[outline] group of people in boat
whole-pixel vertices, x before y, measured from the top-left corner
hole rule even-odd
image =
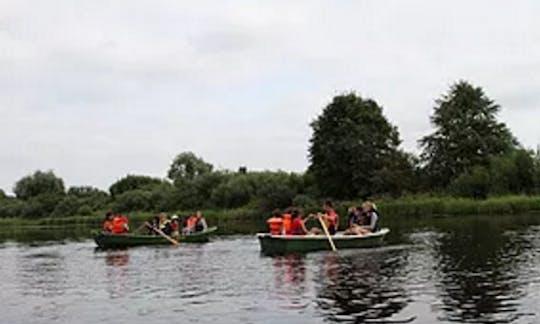
[[[311,219],[320,219],[326,229],[330,235],[335,235],[339,227],[339,216],[336,212],[331,202],[327,201],[323,206],[323,211],[316,214],[310,214],[304,217],[301,209],[290,207],[286,209],[284,213],[277,209],[273,211],[272,217],[267,220],[269,227],[270,234],[275,235],[317,235],[323,233],[319,227],[313,227],[309,230],[306,226],[306,222]],[[360,206],[353,206],[348,209],[348,228],[342,233],[345,235],[363,235],[377,231],[378,227],[379,213],[374,203],[370,201],[366,201]]]
[[[150,234],[158,234],[154,229],[158,229],[165,234],[176,237],[180,236],[180,234],[184,235],[188,235],[193,233],[205,231],[208,227],[207,223],[201,211],[196,211],[194,215],[188,216],[181,219],[178,215],[174,214],[169,218],[166,213],[161,213],[153,218],[148,229]]]
[[[129,220],[124,214],[108,212],[105,216],[105,219],[103,223],[103,231],[108,233],[119,234],[124,234],[129,232]]]
[[[194,215],[185,217],[181,220],[179,216],[175,214],[170,217],[170,219],[166,213],[161,213],[145,224],[150,235],[157,235],[161,232],[167,235],[177,237],[181,235],[188,235],[194,233],[203,231],[208,228],[205,218],[203,216],[201,211],[197,211]],[[108,212],[103,223],[103,232],[113,234],[125,234],[129,232],[129,220],[125,215]]]

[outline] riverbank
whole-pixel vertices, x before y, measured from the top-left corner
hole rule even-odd
[[[483,200],[477,200],[461,198],[446,197],[411,196],[392,200],[384,200],[377,201],[377,205],[383,216],[382,221],[386,218],[405,217],[423,218],[448,217],[466,215],[507,215],[527,213],[540,213],[540,196],[512,196],[494,197]],[[209,224],[219,227],[219,234],[241,234],[252,233],[266,229],[265,220],[269,217],[268,213],[259,211],[255,208],[244,207],[236,209],[210,210],[202,210]],[[0,226],[6,227],[27,226],[48,226],[79,225],[100,227],[105,212],[88,216],[52,217],[38,218],[0,218]],[[144,211],[128,213],[131,222],[132,228],[136,228],[152,217],[154,213]],[[347,208],[362,203],[358,201],[335,202],[336,209],[341,216],[342,225],[345,225]],[[303,206],[305,213],[316,212],[320,206]],[[189,215],[191,212],[176,212],[180,215]]]

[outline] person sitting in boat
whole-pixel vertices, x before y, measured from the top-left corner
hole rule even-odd
[[[112,227],[112,233],[117,234],[124,234],[128,232],[129,230],[129,223],[128,219],[125,215],[121,214],[117,214],[113,216]]]
[[[170,235],[173,236],[178,237],[180,234],[180,225],[179,218],[177,215],[173,215],[171,218],[170,227],[171,231]]]
[[[291,230],[292,218],[292,212],[293,208],[292,207],[288,207],[285,211],[285,212],[282,216],[282,234],[285,235],[290,235],[292,234]]]
[[[307,228],[305,224],[308,220],[317,216],[312,214],[303,219],[302,217],[302,213],[301,211],[297,209],[293,209],[291,213],[292,213],[291,231],[291,235],[309,235],[320,234],[320,230],[319,229],[314,227],[311,230],[307,230]]]
[[[282,210],[276,209],[272,212],[272,217],[267,220],[267,222],[269,226],[269,230],[270,234],[275,235],[281,235],[283,232],[283,219],[281,211]]]
[[[105,218],[103,225],[103,232],[107,233],[111,233],[113,228],[113,215],[111,212],[107,212],[109,213],[106,213]]]
[[[207,223],[200,210],[199,209],[196,213],[196,219],[195,228],[195,232],[200,232],[205,231],[208,227]]]
[[[363,225],[360,227],[370,232],[376,232],[378,229],[378,221],[380,216],[378,210],[377,212],[376,206],[373,202],[369,201],[367,201],[362,204],[362,209],[364,218],[363,221]]]
[[[330,235],[334,235],[337,231],[338,230],[339,218],[338,214],[335,211],[331,202],[327,201],[324,205],[323,208],[324,212],[317,215],[317,217],[321,217],[325,223],[326,226]]]
[[[305,221],[307,220],[302,219],[302,215],[300,211],[296,209],[294,209],[291,214],[292,218],[291,227],[291,235],[305,235],[309,233],[305,225]],[[310,218],[311,215],[307,217]]]
[[[184,230],[183,228],[183,233],[184,235],[188,235],[194,232],[195,232],[195,228],[198,221],[196,214],[188,217],[185,223]]]
[[[170,235],[172,231],[171,227],[171,223],[166,213],[161,213],[160,216],[159,226],[158,228],[164,233],[168,235]]]

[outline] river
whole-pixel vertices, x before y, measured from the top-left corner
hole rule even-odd
[[[5,230],[0,233],[0,271],[1,323],[226,323],[540,323],[540,215],[466,217],[425,220],[386,220],[393,233],[381,248],[271,257],[261,256],[256,238],[252,235],[218,237],[208,244],[137,248],[117,251],[97,251],[86,230],[70,228]]]

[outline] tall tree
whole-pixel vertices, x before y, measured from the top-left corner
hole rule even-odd
[[[421,158],[429,177],[431,184],[441,188],[445,187],[463,172],[469,171],[475,166],[487,166],[490,156],[498,156],[509,152],[517,143],[505,124],[497,120],[497,115],[501,107],[485,95],[483,89],[464,81],[460,81],[451,86],[450,91],[437,100],[431,120],[432,124],[435,128],[434,132],[420,139],[419,143],[423,150]]]
[[[377,176],[384,167],[389,157],[396,153],[400,143],[398,131],[385,117],[381,108],[375,101],[357,96],[354,92],[334,97],[331,103],[325,107],[321,115],[311,123],[313,134],[310,142],[309,155],[310,161],[309,172],[313,174],[322,194],[338,198],[351,198],[364,195],[375,194],[374,190],[385,190],[378,185],[384,181],[377,181]]]
[[[176,182],[186,180],[193,180],[196,176],[204,174],[209,173],[213,170],[212,164],[205,162],[202,158],[198,157],[192,152],[184,152],[177,155],[174,159],[172,163],[168,172],[168,178]]]
[[[65,189],[63,180],[55,175],[52,171],[43,172],[38,170],[31,175],[26,176],[17,181],[13,190],[17,198],[24,200],[27,200],[42,195],[65,195]]]

